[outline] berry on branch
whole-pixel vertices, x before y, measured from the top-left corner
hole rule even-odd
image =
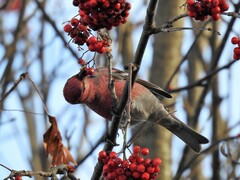
[[[206,20],[208,16],[212,16],[212,20],[217,21],[220,17],[220,13],[222,13],[228,10],[229,9],[229,5],[227,4],[226,0],[187,0],[186,3],[187,5],[188,15],[196,20],[200,20],[202,21]]]
[[[134,179],[153,180],[157,178],[158,178],[158,174],[160,170],[161,161],[158,157],[152,160],[148,158],[144,159],[141,155],[145,156],[149,154],[149,149],[147,148],[142,148],[138,146],[134,146],[133,150],[133,154],[129,156],[128,160],[122,160],[121,158],[117,157],[117,153],[115,152],[110,152],[108,153],[104,151],[99,152],[98,160],[104,164],[102,174],[105,180],[117,179],[121,180]]]
[[[236,37],[232,37],[231,42],[233,45],[237,45],[238,46],[234,48],[233,53],[233,59],[236,60],[240,60],[240,38]]]

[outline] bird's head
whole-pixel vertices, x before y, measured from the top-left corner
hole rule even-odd
[[[77,104],[82,103],[81,100],[81,98],[85,90],[85,85],[84,78],[85,78],[87,74],[85,69],[81,69],[79,73],[72,77],[68,79],[68,80],[65,85],[63,90],[63,94],[65,98],[65,100],[71,104]]]

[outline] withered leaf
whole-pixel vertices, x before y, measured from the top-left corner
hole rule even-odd
[[[44,147],[48,155],[49,154],[50,154],[52,158],[52,164],[53,166],[57,166],[63,164],[67,164],[72,163],[75,165],[77,165],[76,161],[75,161],[67,148],[67,147],[64,146],[62,142],[62,138],[60,132],[58,128],[57,122],[55,117],[48,115],[49,121],[51,124],[51,125],[44,135],[43,134]]]

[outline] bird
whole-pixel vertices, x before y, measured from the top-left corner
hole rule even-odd
[[[171,98],[172,96],[166,91],[160,87],[150,82],[137,78],[132,88],[131,95],[131,103],[130,107],[131,121],[131,125],[134,125],[148,121],[159,124],[167,129],[187,144],[191,149],[197,153],[201,152],[201,144],[206,144],[210,141],[205,137],[177,118],[174,114],[169,112],[164,106],[161,101],[162,98]],[[106,119],[111,120],[113,115],[112,109],[114,104],[111,96],[111,92],[108,85],[109,79],[109,72],[107,67],[103,67],[94,69],[94,73],[90,73],[90,75],[86,72],[86,68],[82,68],[80,72],[68,79],[63,89],[63,95],[66,101],[71,104],[84,104],[96,113]],[[120,98],[123,92],[126,81],[128,77],[128,73],[112,67],[112,77],[114,81],[115,92],[117,97]],[[123,122],[125,117],[121,117]]]

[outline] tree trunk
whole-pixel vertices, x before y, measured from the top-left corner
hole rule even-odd
[[[154,50],[153,55],[153,60],[152,64],[151,71],[150,81],[162,87],[165,87],[170,77],[178,65],[181,54],[182,32],[177,32],[175,33],[163,33],[154,35],[154,42],[153,46]],[[172,179],[171,167],[171,133],[163,127],[157,126],[150,131],[146,133],[139,139],[137,143],[144,147],[146,146],[150,148],[151,156],[154,157],[159,157],[162,159],[163,163],[161,167],[161,171],[159,174],[159,179],[169,180]],[[182,2],[174,1],[170,1],[160,0],[158,4],[156,15],[156,26],[160,25],[176,15],[181,14],[180,9],[175,7],[180,7]],[[175,97],[170,100],[169,99],[162,101],[167,106],[175,102]],[[177,77],[176,75],[171,84],[172,88],[177,86]],[[182,23],[177,23],[176,26],[182,26]],[[172,108],[170,108],[170,112],[174,112]]]

